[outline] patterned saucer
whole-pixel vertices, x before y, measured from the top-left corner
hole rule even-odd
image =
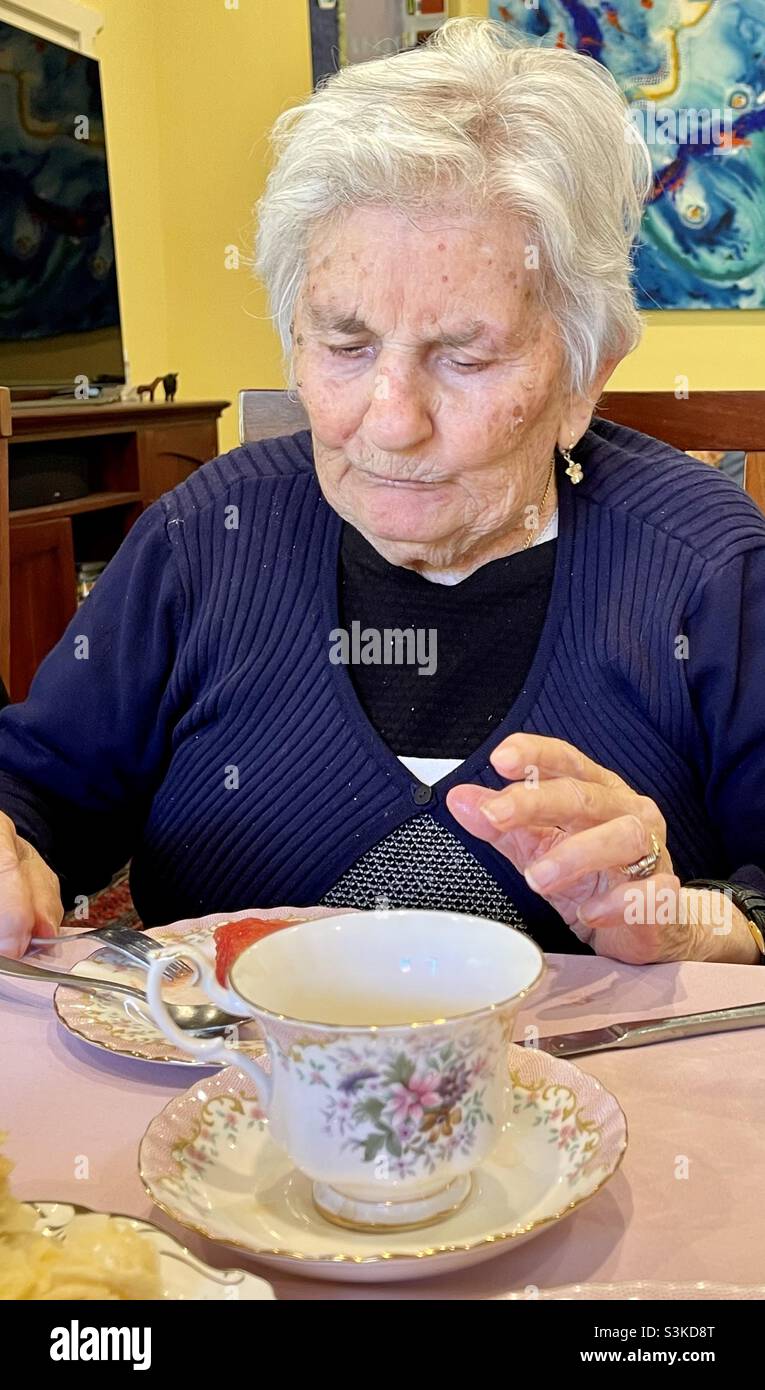
[[[54,1007],[61,1023],[70,1031],[96,1047],[125,1056],[151,1062],[198,1067],[202,1065],[165,1038],[152,1019],[146,1005],[125,995],[87,992],[58,987],[54,995]],[[84,974],[145,988],[146,971],[116,950],[105,946],[72,966],[71,975]],[[213,957],[213,927],[203,927],[182,933],[172,927],[149,929],[145,934],[164,945],[182,941],[208,948]],[[198,986],[175,982],[167,985],[167,997],[178,1003],[201,1003],[207,1001],[204,992]],[[239,1046],[254,1056],[263,1052],[263,1044],[253,1023],[241,1026]]]
[[[150,1240],[158,1255],[163,1298],[170,1300],[232,1301],[274,1301],[275,1295],[270,1283],[240,1269],[215,1269],[195,1257],[171,1235],[150,1223],[128,1217],[122,1217],[136,1231]],[[52,1239],[60,1238],[76,1215],[93,1215],[92,1209],[69,1203],[34,1201],[25,1204],[33,1207],[38,1215],[36,1230]]]
[[[626,1120],[616,1100],[596,1079],[570,1063],[537,1050],[510,1045],[507,1120],[495,1151],[474,1173],[471,1194],[458,1211],[424,1230],[372,1235],[338,1228],[321,1217],[311,1201],[311,1184],[274,1143],[251,1082],[234,1067],[226,1068],[174,1098],[147,1128],[139,1150],[139,1172],[145,1188],[157,1206],[182,1225],[229,1248],[248,1253],[268,1265],[321,1279],[367,1282],[395,1281],[452,1271],[493,1257],[566,1217],[603,1187],[620,1166],[627,1144]]]
[[[178,1048],[163,1035],[151,1018],[147,1006],[126,996],[78,991],[66,987],[55,990],[53,1007],[64,1028],[100,1049],[143,1061],[208,1069],[219,1069],[219,1062],[202,1063]],[[214,961],[215,950],[213,936],[216,927],[223,922],[254,916],[277,919],[287,914],[308,920],[336,914],[350,909],[276,907],[269,909],[251,909],[212,914],[196,919],[183,919],[164,927],[148,929],[144,934],[164,945],[186,943],[200,946]],[[113,979],[145,989],[146,971],[112,948],[102,947],[75,964],[69,973]],[[167,998],[178,1004],[209,1002],[200,986],[174,982],[167,985]],[[252,1056],[262,1055],[264,1047],[254,1023],[240,1026],[237,1046]],[[66,935],[55,942],[57,947],[66,946]]]

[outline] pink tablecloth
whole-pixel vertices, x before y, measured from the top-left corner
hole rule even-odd
[[[606,1188],[561,1226],[550,1229],[522,1247],[461,1273],[390,1285],[327,1284],[280,1274],[252,1262],[283,1298],[497,1298],[512,1290],[647,1280],[666,1284],[700,1281],[752,1286],[765,1284],[765,1028],[574,1059],[613,1091],[627,1114],[631,1141],[623,1166]],[[149,1121],[171,1098],[203,1075],[198,1070],[145,1064],[111,1056],[64,1032],[51,1008],[52,988],[0,979],[0,1130],[8,1131],[7,1151],[17,1164],[12,1183],[18,1196],[78,1201],[96,1209],[116,1210],[156,1220],[209,1262],[219,1266],[241,1264],[244,1260],[185,1232],[151,1207],[136,1172],[137,1145]],[[598,1026],[610,1019],[674,1014],[765,1000],[765,971],[758,967],[688,964],[636,968],[589,957],[552,956],[546,983],[518,1024],[535,1022],[543,1035]],[[76,1177],[87,1159],[88,1179]]]

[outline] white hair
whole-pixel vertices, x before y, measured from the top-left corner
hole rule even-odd
[[[457,17],[444,23],[423,46],[346,67],[324,79],[305,101],[279,115],[270,133],[276,159],[258,207],[255,268],[265,285],[282,344],[286,369],[293,386],[290,325],[307,268],[308,248],[315,233],[325,234],[353,208],[379,204],[413,215],[452,197],[472,215],[499,210],[519,218],[538,259],[540,301],[549,311],[561,336],[571,393],[585,395],[603,362],[633,350],[642,328],[631,288],[631,254],[651,180],[650,158],[616,82],[601,64],[569,50],[534,45],[496,21]]]

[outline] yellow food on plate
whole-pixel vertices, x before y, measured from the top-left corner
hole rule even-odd
[[[34,1228],[38,1218],[34,1208],[20,1202],[11,1194],[8,1181],[13,1164],[0,1152],[0,1300],[154,1300],[162,1297],[158,1254],[151,1242],[132,1227],[127,1219],[94,1213],[76,1214],[62,1232],[54,1237],[43,1235]]]

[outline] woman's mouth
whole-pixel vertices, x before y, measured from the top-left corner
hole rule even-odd
[[[396,488],[410,488],[414,489],[438,486],[441,480],[410,480],[389,478],[369,473],[364,470],[361,470],[366,478],[372,482],[381,485]]]

